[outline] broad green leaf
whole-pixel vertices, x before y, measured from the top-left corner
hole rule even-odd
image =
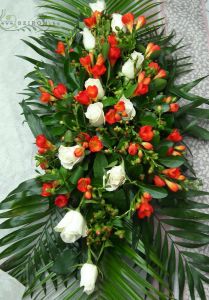
[[[159,162],[165,166],[169,168],[174,168],[179,167],[184,164],[184,159],[182,157],[178,156],[169,156],[171,157],[167,157],[159,159]]]

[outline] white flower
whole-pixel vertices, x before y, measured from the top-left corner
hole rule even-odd
[[[102,99],[104,97],[105,93],[100,80],[98,79],[89,78],[85,83],[85,87],[87,90],[88,86],[96,86],[98,89],[98,97],[97,95],[98,100]]]
[[[80,212],[71,210],[72,211],[67,212],[63,219],[62,219],[54,229],[56,232],[60,232],[61,234],[61,239],[66,243],[73,243],[77,240],[82,237],[86,237],[87,235],[87,227],[85,219],[83,217]]]
[[[91,104],[88,106],[87,111],[85,114],[89,121],[92,126],[97,127],[103,125],[105,123],[105,119],[103,109],[103,104],[100,102],[96,102],[98,103]]]
[[[65,147],[61,145],[58,152],[58,157],[60,161],[62,166],[66,169],[71,170],[74,166],[76,164],[82,161],[84,157],[84,155],[80,157],[76,157],[74,153],[77,148],[81,148],[78,145],[70,147]]]
[[[118,27],[121,31],[122,29],[125,33],[126,29],[126,28],[122,21],[122,15],[117,13],[113,13],[112,15],[112,19],[111,26],[113,32],[118,33],[118,30],[115,28]]]
[[[82,266],[81,271],[81,276],[80,287],[84,286],[84,292],[89,295],[93,293],[95,288],[95,284],[97,279],[98,273],[97,267],[94,264],[86,263]]]
[[[120,100],[124,102],[125,106],[125,111],[127,115],[128,116],[122,118],[125,120],[131,120],[135,117],[136,113],[136,111],[134,107],[132,102],[123,95]]]
[[[83,40],[84,48],[88,51],[92,50],[94,49],[96,44],[96,40],[92,33],[91,32],[88,28],[84,28],[82,32],[81,33],[83,36]]]
[[[96,11],[101,12],[105,10],[106,9],[106,5],[104,0],[97,0],[97,2],[95,3],[89,3],[89,5],[92,11],[94,12]]]
[[[134,79],[136,75],[136,72],[138,72],[144,60],[144,56],[139,52],[134,51],[131,55],[131,59],[130,57],[124,64],[122,68],[122,74],[126,77],[130,79]]]
[[[126,176],[124,166],[122,165],[118,165],[120,166],[116,166],[110,169],[103,178],[104,186],[105,184],[105,189],[108,191],[112,191],[116,190],[119,186],[123,185],[126,180]]]

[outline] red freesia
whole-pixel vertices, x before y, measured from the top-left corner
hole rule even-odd
[[[91,57],[92,56],[88,55],[84,57],[81,57],[79,60],[81,65],[85,68],[88,73],[91,73]]]
[[[139,131],[139,135],[142,140],[146,142],[148,142],[152,140],[154,136],[154,134],[152,126],[148,125],[144,126],[142,126]]]
[[[67,89],[65,85],[61,83],[59,84],[53,89],[53,93],[55,97],[59,99],[63,99],[64,97],[67,93]]]
[[[162,171],[164,172],[161,172],[171,178],[176,179],[177,179],[181,176],[181,172],[179,168],[169,168],[171,169],[166,169]]]
[[[97,20],[95,15],[90,16],[92,17],[86,18],[83,20],[86,26],[90,28],[96,27],[94,26],[97,24]]]
[[[146,58],[148,58],[155,52],[161,50],[160,46],[153,43],[149,43],[147,46],[145,54]]]
[[[166,185],[164,180],[162,179],[160,178],[162,177],[160,177],[156,175],[155,174],[153,181],[154,179],[154,184],[159,187],[164,187]]]
[[[91,138],[89,142],[89,148],[91,152],[98,152],[102,150],[103,148],[103,144],[101,140],[100,140],[98,136],[95,136]]]
[[[178,192],[179,191],[180,187],[177,183],[172,182],[168,180],[165,180],[165,182],[169,189],[173,192]]]
[[[128,13],[122,16],[122,21],[125,26],[126,24],[126,26],[130,32],[132,32],[134,23],[134,15],[132,13]]]
[[[101,64],[96,64],[91,70],[91,72],[94,78],[96,79],[101,77],[106,71],[106,66],[103,64],[99,65]]]
[[[145,84],[141,83],[139,83],[135,91],[134,92],[134,96],[138,96],[147,94],[149,90],[149,86]]]
[[[120,101],[116,104],[115,103],[114,108],[117,112],[121,112],[125,111],[125,105],[123,101],[122,100]]]
[[[153,69],[158,72],[160,69],[160,68],[159,64],[155,62],[150,62],[152,63],[149,63],[148,67],[152,69]]]
[[[146,217],[150,217],[153,214],[154,210],[152,206],[147,202],[145,200],[145,202],[141,204],[137,212],[139,220],[140,219],[142,219]]]
[[[53,188],[53,183],[45,183],[42,185],[42,189],[41,196],[46,197],[50,196],[52,193],[52,191],[51,191]]]
[[[111,109],[106,113],[105,118],[106,122],[111,125],[115,123],[121,119],[117,117],[120,115],[118,115],[116,110],[115,109]]]
[[[117,61],[121,56],[121,52],[120,48],[116,47],[110,47],[108,54],[108,56],[111,66],[114,66]]]
[[[133,156],[137,154],[138,153],[139,145],[134,143],[132,143],[129,145],[128,152],[129,154]]]
[[[46,103],[50,102],[52,98],[51,94],[50,94],[47,92],[42,92],[40,98],[41,102]]]
[[[93,85],[95,86],[88,86],[86,90],[87,92],[88,97],[93,100],[96,100],[98,95],[98,90],[97,86]]]
[[[174,129],[169,135],[167,138],[167,140],[173,141],[174,142],[178,142],[182,141],[183,138],[179,132],[179,131],[178,129]]]
[[[79,191],[84,193],[91,189],[91,178],[87,177],[89,178],[80,178],[77,183],[77,188]]]
[[[62,208],[66,206],[67,206],[68,202],[68,197],[65,195],[58,195],[55,199],[54,203],[57,207]]]
[[[65,56],[65,46],[63,42],[61,41],[59,41],[57,45],[57,47],[55,51],[56,53],[61,55]]]
[[[151,143],[147,142],[142,142],[141,145],[147,150],[153,150],[153,145]]]
[[[113,32],[112,34],[108,36],[108,43],[109,43],[111,47],[116,47],[118,44],[117,38],[115,34]]]
[[[154,78],[154,79],[165,78],[167,77],[167,73],[164,69],[160,69],[158,73]]]
[[[74,99],[78,102],[83,105],[89,105],[91,103],[91,99],[89,98],[87,90],[83,90],[85,91],[80,91],[75,97],[74,95]]]
[[[175,103],[171,103],[170,106],[170,110],[169,111],[174,113],[177,112],[178,112],[179,108],[179,104]]]
[[[139,16],[136,23],[136,30],[140,29],[141,28],[145,25],[146,25],[146,20],[145,16]]]

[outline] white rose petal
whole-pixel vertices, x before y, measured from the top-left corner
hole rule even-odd
[[[88,295],[92,294],[94,292],[96,280],[97,280],[98,272],[97,267],[93,264],[86,263],[82,266],[81,271],[81,276],[80,287],[84,286],[84,292]]]
[[[81,33],[83,36],[83,40],[84,48],[88,51],[92,50],[94,49],[96,44],[96,40],[92,33],[91,32],[88,28],[84,28],[82,32]]]
[[[98,103],[91,104],[88,106],[87,111],[85,114],[85,115],[89,120],[90,124],[95,127],[97,127],[103,125],[105,122],[105,120],[103,108],[103,104],[100,102],[96,102]]]
[[[104,185],[106,190],[109,191],[113,191],[117,189],[120,186],[124,184],[126,180],[126,176],[124,166],[122,165],[118,165],[120,166],[116,166],[110,169],[103,178]]]
[[[122,21],[122,15],[117,13],[113,13],[112,15],[112,19],[111,26],[113,32],[118,33],[118,30],[116,28],[117,26],[120,30],[124,30],[122,31],[126,32],[126,28]]]
[[[100,80],[98,79],[89,78],[85,83],[85,87],[87,90],[88,86],[96,86],[98,89],[98,100],[102,99],[104,97],[105,93]]]
[[[58,152],[58,157],[60,161],[62,166],[66,169],[71,170],[74,166],[76,164],[82,161],[84,157],[84,155],[80,157],[76,157],[74,153],[74,152],[76,148],[80,148],[81,147],[77,145],[72,147],[65,147],[61,145]]]
[[[134,51],[131,55],[131,59],[130,57],[124,64],[122,68],[122,74],[126,77],[130,79],[134,79],[136,75],[136,74],[139,70],[144,60],[144,56],[139,52]]]
[[[122,118],[125,120],[132,120],[136,115],[136,111],[134,107],[132,102],[123,95],[120,100],[122,100],[124,102],[125,106],[125,111],[127,115],[128,116]]]
[[[94,12],[96,11],[101,12],[105,10],[106,9],[106,5],[104,0],[97,0],[97,2],[95,3],[89,3],[89,5],[92,11]]]
[[[80,212],[71,210],[67,213],[54,229],[56,232],[60,232],[61,234],[61,239],[66,243],[73,243],[77,240],[82,237],[86,237],[87,235],[87,227],[85,219],[83,217]]]

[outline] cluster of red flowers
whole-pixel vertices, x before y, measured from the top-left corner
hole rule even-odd
[[[152,206],[151,204],[150,206],[150,201],[152,200],[152,196],[149,193],[145,192],[140,199],[136,206],[138,218],[141,219],[145,218],[146,217],[150,217],[154,210]]]
[[[86,71],[96,79],[100,78],[101,76],[105,74],[106,71],[105,60],[102,54],[99,54],[97,58],[96,63],[94,66],[93,63],[94,58],[92,53],[91,53],[84,57],[81,57],[80,59],[80,63],[86,70]]]
[[[77,183],[77,188],[80,192],[84,193],[84,198],[90,200],[92,197],[92,193],[91,178],[87,177],[89,178],[80,178]]]
[[[93,85],[94,86],[88,86],[84,91],[80,91],[75,97],[74,95],[74,99],[78,102],[83,105],[88,105],[92,103],[92,101],[96,101],[98,96],[98,90],[97,86]]]
[[[40,87],[39,90],[41,93],[41,94],[40,98],[41,102],[48,103],[54,101],[55,101],[58,99],[64,99],[67,93],[67,88],[64,84],[60,83],[56,86],[54,86],[54,84],[52,80],[48,80],[48,86],[49,84],[48,91],[46,88]]]
[[[131,13],[127,13],[122,16],[122,21],[125,26],[126,26],[129,31],[130,32],[132,33],[134,25],[134,23],[136,27],[134,28],[137,30],[143,27],[146,23],[146,18],[143,16],[139,16],[137,20],[136,21],[135,23],[135,18],[133,14]]]
[[[39,154],[43,154],[50,150],[53,150],[54,149],[54,145],[49,141],[47,139],[45,136],[46,135],[41,134],[36,137],[36,146],[37,144]]]
[[[98,22],[101,16],[101,12],[97,11],[96,11],[92,13],[91,17],[87,18],[86,18],[83,20],[86,26],[90,28],[94,28]]]
[[[106,122],[111,125],[115,123],[120,121],[122,118],[127,116],[127,114],[125,110],[125,105],[124,101],[120,100],[115,106],[114,104],[114,108],[109,110],[106,114],[105,117]]]
[[[102,150],[103,148],[103,144],[99,137],[97,136],[93,136],[92,138],[89,134],[82,132],[81,132],[76,139],[77,143],[79,143],[83,149],[89,149],[91,153],[92,152],[98,152]]]

